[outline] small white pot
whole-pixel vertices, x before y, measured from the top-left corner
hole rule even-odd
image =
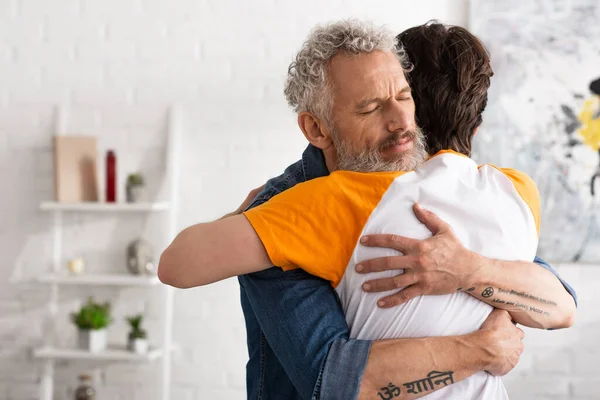
[[[129,350],[137,354],[138,354],[142,355],[147,354],[149,347],[149,343],[147,339],[143,339],[137,338],[136,339],[130,340],[128,344],[128,346]]]
[[[75,275],[81,274],[83,271],[85,266],[85,262],[83,258],[75,258],[68,261],[68,268],[71,273]]]
[[[92,352],[100,352],[106,349],[107,345],[106,333],[106,329],[102,329],[98,330],[78,330],[79,347],[84,350]]]
[[[138,185],[134,185],[136,186],[127,186],[126,189],[126,198],[128,203],[137,203],[141,201],[144,194],[144,186]]]

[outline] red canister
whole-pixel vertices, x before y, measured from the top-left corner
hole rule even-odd
[[[116,202],[116,156],[113,150],[109,150],[106,155],[106,202]]]

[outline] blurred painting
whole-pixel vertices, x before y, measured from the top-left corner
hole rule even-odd
[[[537,182],[541,195],[542,217],[541,234],[538,254],[550,262],[600,262],[600,96],[600,0],[472,0],[470,14],[470,30],[483,40],[491,54],[494,73],[483,125],[475,139],[473,157],[480,163],[494,163],[523,170]]]
[[[96,170],[97,142],[96,138],[91,136],[54,136],[54,143],[55,191],[55,201],[63,203],[98,202],[98,197],[97,170]]]

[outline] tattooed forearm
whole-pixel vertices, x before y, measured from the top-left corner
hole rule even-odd
[[[554,306],[558,306],[556,302],[551,301],[535,296],[529,294],[524,292],[518,292],[514,290],[507,290],[500,288],[498,288],[498,293],[501,294],[505,294],[514,295],[534,300],[543,303]]]
[[[417,394],[430,391],[437,390],[437,386],[447,386],[454,383],[453,375],[454,371],[447,371],[443,372],[437,371],[431,371],[426,378],[402,384],[406,389],[406,394]],[[401,388],[389,382],[388,386],[380,388],[380,391],[377,393],[378,397],[384,400],[390,400],[401,395]]]

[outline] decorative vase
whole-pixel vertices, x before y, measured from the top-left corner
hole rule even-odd
[[[92,352],[100,352],[106,349],[106,329],[101,329],[97,330],[78,330],[79,347],[84,350]]]
[[[126,188],[126,194],[127,202],[130,203],[135,203],[140,202],[143,196],[144,192],[144,187],[140,185],[128,185]]]
[[[147,339],[143,338],[137,338],[133,339],[129,339],[128,344],[128,350],[141,355],[147,354],[149,347],[149,343]]]
[[[146,274],[152,273],[154,269],[153,258],[153,249],[151,244],[142,239],[136,239],[129,244],[127,248],[127,267],[130,272],[135,275]]]
[[[74,400],[96,400],[96,393],[95,389],[91,386],[91,377],[88,375],[79,375],[80,385],[76,388],[74,396]]]
[[[117,194],[116,191],[117,164],[115,152],[113,150],[109,150],[106,155],[106,202],[110,202],[115,203]]]

